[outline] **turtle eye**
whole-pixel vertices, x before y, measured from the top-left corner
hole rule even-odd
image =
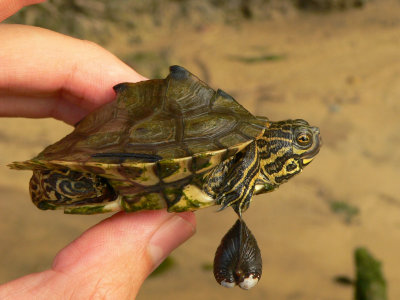
[[[311,144],[312,142],[312,138],[311,134],[307,133],[300,133],[297,137],[296,139],[297,143],[301,146],[307,146]]]

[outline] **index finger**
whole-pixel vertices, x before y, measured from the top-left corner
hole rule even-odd
[[[46,0],[0,0],[0,21],[2,21],[12,15],[20,9],[25,6],[43,2]]]
[[[112,86],[121,82],[136,82],[146,79],[117,58],[109,52],[94,43],[62,35],[45,29],[21,25],[13,25],[1,24],[0,29],[0,39],[2,43],[0,50],[0,108],[0,116],[45,117],[54,117],[74,124],[88,112],[101,105],[112,100],[115,96]]]

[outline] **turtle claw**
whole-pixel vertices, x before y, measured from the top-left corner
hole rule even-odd
[[[240,215],[235,207],[237,206],[236,203],[238,202],[239,198],[235,197],[234,195],[230,194],[229,196],[225,195],[221,196],[216,199],[216,203],[218,203],[221,205],[219,209],[217,210],[218,212],[221,211],[230,206],[232,206],[236,213],[238,213],[239,217],[241,217],[241,213]]]
[[[221,204],[220,208],[216,211],[219,212],[230,206],[231,206],[238,216],[240,218],[242,218],[242,212],[244,212],[248,209],[249,205],[249,201],[240,201],[240,199],[232,195],[231,197],[226,197],[221,201],[219,197],[216,202]]]
[[[221,205],[217,210],[217,212],[219,212],[230,206],[231,206],[232,203],[228,203],[230,202],[226,203],[221,203]]]

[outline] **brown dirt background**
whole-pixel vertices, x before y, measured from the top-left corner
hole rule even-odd
[[[257,287],[250,291],[223,288],[217,285],[211,271],[203,267],[211,264],[215,250],[221,238],[235,220],[234,212],[227,210],[216,214],[214,207],[197,212],[198,224],[197,234],[173,253],[174,267],[159,276],[147,279],[137,299],[256,299],[325,300],[352,299],[352,287],[336,284],[333,279],[337,275],[353,276],[353,250],[358,246],[365,246],[382,261],[390,299],[400,299],[400,198],[399,194],[400,154],[400,1],[382,0],[369,2],[364,8],[320,13],[290,11],[271,15],[268,19],[243,22],[239,26],[220,23],[206,23],[189,29],[183,25],[145,28],[141,42],[132,48],[117,36],[105,46],[122,58],[136,50],[137,70],[149,77],[153,75],[143,60],[143,53],[151,53],[145,59],[162,63],[162,75],[167,74],[167,64],[180,64],[207,81],[212,87],[224,89],[255,114],[268,116],[272,120],[303,118],[321,129],[324,145],[319,155],[303,173],[273,193],[256,197],[244,217],[258,241],[264,261],[263,277]],[[55,120],[9,119],[0,120],[0,283],[47,268],[58,251],[92,225],[107,216],[72,216],[56,212],[40,211],[31,204],[28,193],[29,172],[10,171],[5,165],[13,161],[26,159],[35,155],[45,146],[56,141],[70,131],[71,127]],[[167,58],[153,54],[160,48]]]

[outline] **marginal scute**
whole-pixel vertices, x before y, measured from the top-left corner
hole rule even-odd
[[[64,209],[64,213],[69,214],[94,214],[110,212],[112,211],[110,210],[105,209],[105,205],[96,206],[84,205],[85,206],[72,207],[68,208],[68,207]]]
[[[209,170],[212,168],[216,167],[221,161],[225,159],[227,151],[226,149],[222,149],[224,150],[213,151],[205,153],[197,153],[193,155],[192,166],[192,168],[193,172],[197,173],[201,173]]]
[[[200,208],[209,206],[214,205],[215,201],[213,198],[208,195],[197,186],[192,184],[189,184],[182,187],[182,195],[183,196],[179,197],[179,201],[175,202],[172,206],[168,206],[168,212],[177,212],[192,211],[197,210]]]
[[[191,156],[186,158],[182,158],[173,160],[166,160],[166,164],[162,162],[164,161],[160,161],[158,165],[162,168],[158,167],[158,171],[163,174],[162,181],[167,184],[173,184],[179,181],[185,180],[190,181],[193,174],[191,169],[192,161]]]
[[[163,196],[159,193],[146,193],[145,193],[122,197],[121,204],[124,210],[128,212],[132,212],[144,210],[157,210],[165,208],[165,202]]]
[[[128,178],[129,180],[128,185],[132,183],[141,184],[139,185],[146,186],[151,186],[156,185],[160,183],[160,179],[156,173],[154,171],[156,163],[142,163],[140,164],[130,163],[126,162],[128,163],[122,163],[119,167],[124,169],[127,168],[137,168],[142,170],[139,176],[135,178]],[[119,178],[123,180],[124,177],[121,178],[121,174]]]
[[[212,167],[212,159],[213,155],[209,155],[205,154],[203,155],[195,156],[193,159],[192,164],[192,168],[194,172],[202,171],[206,170],[210,167]]]
[[[167,201],[167,206],[169,207],[178,202],[183,193],[182,188],[178,187],[168,187],[164,189],[164,194],[166,198],[165,200]]]
[[[147,187],[134,181],[128,180],[109,179],[110,184],[112,185],[114,189],[118,191],[120,196],[127,197],[141,193],[146,190]]]
[[[190,142],[187,146],[189,151],[191,155],[198,153],[201,153],[209,151],[216,151],[220,149],[220,148],[213,140],[207,139],[198,139]]]
[[[190,155],[191,154],[187,152],[185,148],[182,148],[181,144],[174,143],[170,143],[172,144],[162,145],[157,145],[156,154],[164,158],[169,159],[174,159],[186,157]]]
[[[133,165],[133,166],[128,167],[126,166],[121,166],[117,167],[118,172],[125,177],[131,180],[137,180],[142,176],[145,171],[145,169],[143,168],[137,167]]]
[[[155,171],[157,174],[161,179],[166,178],[173,175],[175,173],[179,172],[181,168],[179,162],[175,162],[174,160],[162,160],[158,162],[157,162],[156,166]]]

